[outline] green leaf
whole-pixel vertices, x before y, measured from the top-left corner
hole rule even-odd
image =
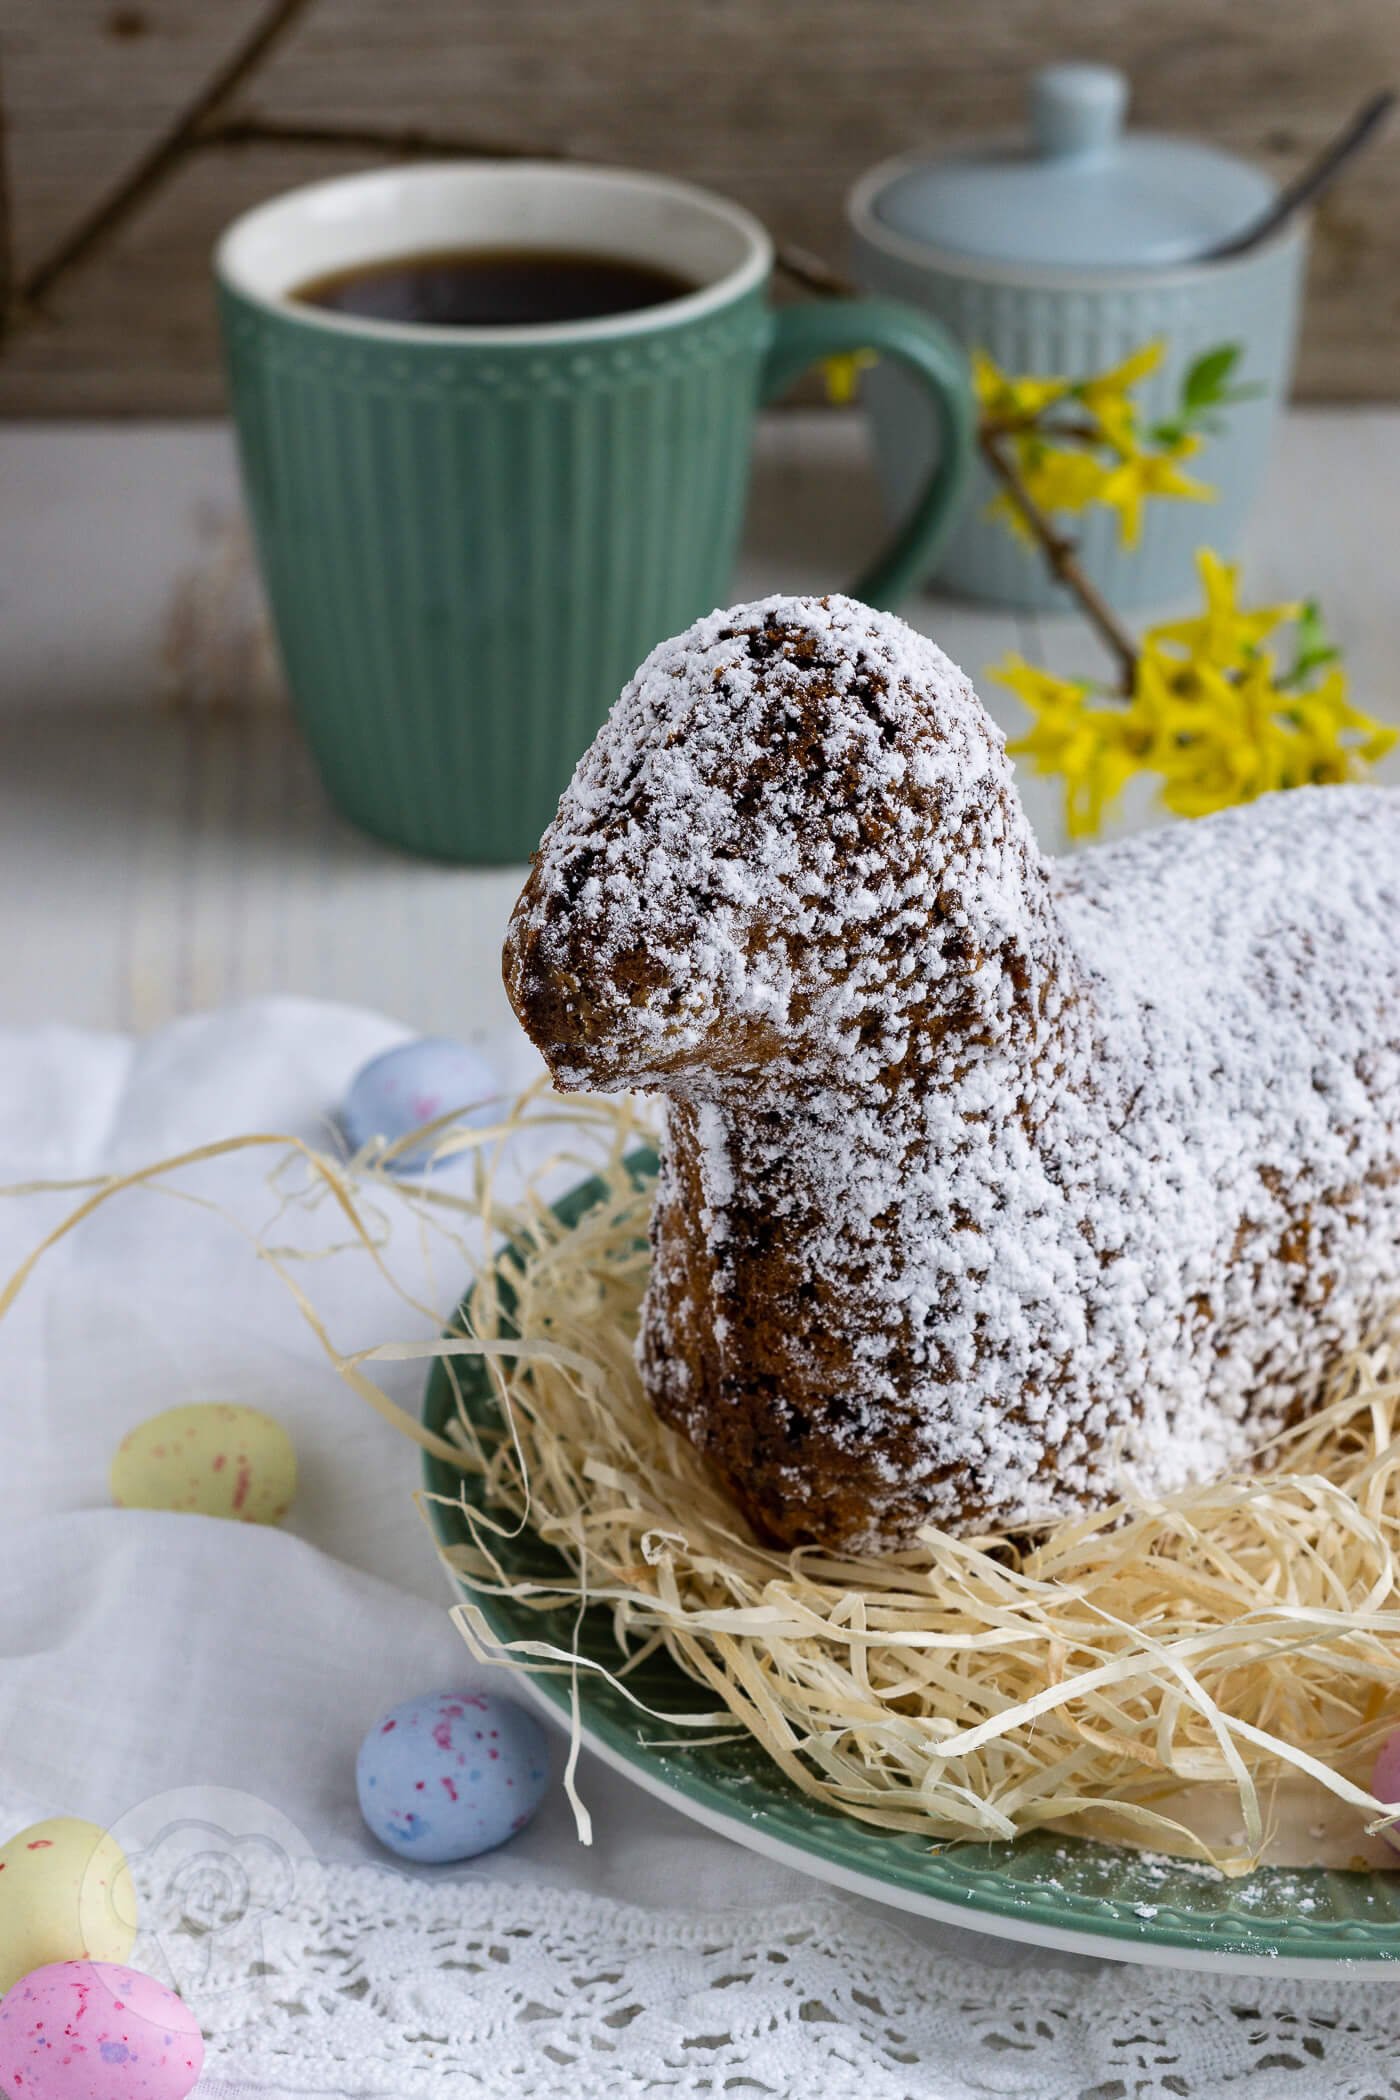
[[[1319,602],[1313,598],[1304,603],[1296,625],[1297,639],[1300,650],[1314,649],[1326,645],[1327,637]]]
[[[1330,664],[1340,661],[1342,652],[1329,638],[1317,600],[1309,600],[1304,605],[1295,627],[1295,656],[1292,668],[1277,682],[1282,686],[1301,688],[1314,672]]]
[[[1295,662],[1292,675],[1295,681],[1300,681],[1313,671],[1325,665],[1340,661],[1342,653],[1339,647],[1332,644],[1322,649],[1306,652],[1301,652]]]
[[[1221,400],[1226,384],[1241,355],[1241,346],[1237,344],[1224,344],[1202,354],[1188,370],[1182,382],[1181,401],[1183,413],[1217,404]]]

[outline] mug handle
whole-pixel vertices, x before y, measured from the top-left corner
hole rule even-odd
[[[817,301],[778,308],[773,312],[774,332],[760,378],[760,400],[766,402],[785,390],[805,369],[836,353],[872,350],[897,357],[926,386],[936,412],[939,441],[938,459],[912,512],[890,544],[852,586],[850,594],[878,608],[890,606],[924,578],[946,537],[968,484],[976,446],[976,409],[968,363],[963,351],[937,323],[915,309],[893,301],[872,298]]]

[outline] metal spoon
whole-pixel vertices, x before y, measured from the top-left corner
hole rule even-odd
[[[1397,101],[1396,90],[1386,88],[1369,99],[1321,154],[1286,188],[1264,214],[1239,233],[1203,252],[1199,260],[1210,261],[1238,256],[1263,242],[1305,205],[1318,197],[1328,188],[1344,166],[1365,147]]]

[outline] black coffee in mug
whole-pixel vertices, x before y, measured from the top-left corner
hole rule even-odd
[[[614,316],[685,297],[699,288],[693,281],[658,266],[597,253],[510,247],[456,249],[413,254],[344,269],[301,284],[290,296],[303,303],[348,316],[428,327],[484,327],[561,324]]]

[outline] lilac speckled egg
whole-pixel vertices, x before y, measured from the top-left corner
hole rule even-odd
[[[362,1068],[353,1081],[338,1115],[343,1136],[353,1152],[375,1138],[392,1142],[447,1114],[468,1126],[483,1127],[499,1119],[507,1108],[502,1081],[484,1057],[464,1044],[448,1038],[421,1038],[401,1045],[378,1056]],[[440,1131],[423,1145],[409,1148],[389,1163],[394,1171],[419,1171],[429,1164],[446,1131]]]
[[[103,1962],[62,1962],[43,1966],[17,1981],[0,2002],[0,2089],[15,2100],[181,2100],[198,2081],[205,2051],[199,2027],[183,2001],[156,1979],[118,1964]]]
[[[487,1693],[434,1692],[410,1699],[383,1716],[363,1740],[356,1762],[358,1800],[366,1824],[382,1843],[405,1858],[428,1864],[462,1860],[500,1845],[531,1820],[550,1780],[546,1733],[534,1716],[510,1699]]]
[[[1400,1729],[1396,1729],[1383,1744],[1374,1764],[1371,1780],[1371,1790],[1376,1799],[1387,1806],[1400,1804]],[[1394,1850],[1400,1851],[1400,1824],[1382,1834]]]

